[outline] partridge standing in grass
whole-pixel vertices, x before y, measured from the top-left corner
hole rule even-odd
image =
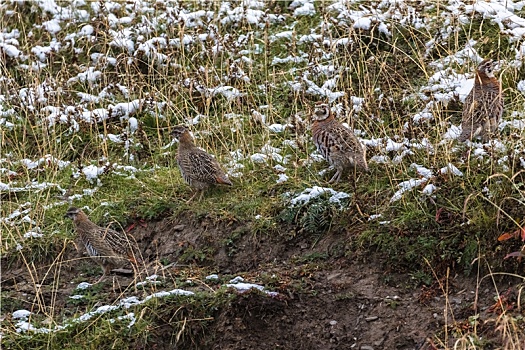
[[[101,227],[90,221],[87,215],[80,209],[71,206],[66,212],[65,217],[72,219],[78,234],[87,251],[88,255],[96,261],[103,269],[103,276],[99,279],[101,280],[115,268],[119,266],[127,259],[136,265],[141,261],[135,256],[135,252],[138,252],[135,240],[125,233],[120,233],[111,229]]]
[[[313,141],[318,150],[329,163],[337,170],[329,182],[338,182],[344,172],[351,170],[351,171],[360,170],[365,172],[369,171],[366,159],[366,150],[351,130],[342,125],[331,112],[328,104],[317,104],[314,113],[312,117],[313,121],[312,129]]]
[[[218,162],[209,154],[195,145],[193,138],[189,131],[185,126],[179,125],[174,128],[171,134],[174,138],[178,139],[179,143],[176,159],[180,170],[186,183],[196,190],[195,194],[187,202],[192,200],[199,191],[201,198],[205,190],[212,185],[219,184],[232,186],[232,182],[230,181]]]
[[[494,66],[492,59],[485,59],[479,65],[477,69],[473,88],[465,101],[462,116],[462,131],[458,139],[461,142],[480,136],[483,142],[487,142],[492,134],[496,131],[502,116],[503,110],[503,100],[502,91],[500,83],[493,73]]]

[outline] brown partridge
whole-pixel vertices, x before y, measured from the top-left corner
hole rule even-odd
[[[323,156],[337,171],[330,180],[330,183],[339,181],[343,173],[350,170],[360,170],[365,172],[369,171],[366,159],[366,150],[351,130],[342,125],[331,112],[328,104],[317,104],[312,117],[313,122],[312,131],[313,141],[319,151]]]
[[[485,59],[479,65],[477,69],[473,88],[465,100],[462,116],[462,131],[457,140],[462,142],[480,136],[483,142],[487,142],[492,134],[496,131],[503,113],[503,100],[502,91],[500,83],[493,73],[494,65],[492,59]]]
[[[204,191],[212,185],[219,184],[232,186],[232,183],[217,161],[209,154],[195,145],[193,138],[188,129],[184,125],[179,125],[174,128],[171,135],[179,141],[179,144],[176,159],[183,178],[196,192],[188,201],[192,200],[199,191],[201,198]]]
[[[90,221],[87,215],[80,209],[71,206],[66,212],[65,217],[72,219],[80,239],[87,251],[88,255],[96,261],[103,269],[103,275],[100,280],[110,273],[110,271],[128,260],[136,265],[141,262],[135,254],[138,250],[134,239],[125,233],[120,233],[109,228],[103,228]]]

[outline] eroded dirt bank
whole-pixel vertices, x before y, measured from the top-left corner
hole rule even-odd
[[[187,277],[202,283],[193,290],[217,290],[220,285],[207,285],[201,273],[215,273],[219,276],[241,276],[248,282],[258,283],[279,294],[271,296],[254,290],[238,294],[227,303],[213,311],[204,328],[193,322],[191,336],[179,338],[174,327],[161,323],[146,343],[157,349],[172,349],[176,342],[183,348],[216,349],[428,349],[441,348],[436,335],[443,339],[446,328],[450,343],[461,337],[463,331],[477,327],[477,332],[496,342],[501,335],[494,332],[498,311],[493,309],[496,283],[500,291],[512,290],[518,281],[486,279],[479,283],[475,277],[452,273],[449,277],[441,276],[429,286],[414,286],[410,273],[395,273],[379,256],[349,253],[345,247],[353,238],[353,233],[341,230],[326,233],[320,238],[292,233],[293,228],[283,227],[285,233],[272,235],[254,234],[249,223],[186,215],[153,222],[137,222],[131,230],[141,247],[144,257],[151,263],[146,274],[158,273],[164,280],[157,290],[172,289]],[[49,312],[52,304],[52,314],[70,314],[68,308],[78,309],[79,305],[72,306],[70,298],[80,278],[93,283],[99,274],[90,260],[70,245],[61,250],[58,260],[34,265],[4,258],[2,276],[3,314],[22,308],[38,312]],[[97,292],[101,299],[94,304],[114,303],[116,299],[139,293],[132,286],[137,280],[130,276],[115,275],[112,282],[105,282]],[[510,305],[517,296],[509,292],[506,299]],[[137,343],[136,348],[147,347]],[[80,304],[87,309],[91,306]]]

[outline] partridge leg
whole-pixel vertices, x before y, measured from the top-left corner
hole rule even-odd
[[[190,203],[195,197],[199,192],[200,191],[195,191],[191,197],[186,201],[186,203]]]
[[[112,267],[107,265],[104,265],[103,268],[103,275],[94,283],[97,284],[103,281],[110,275]]]
[[[338,169],[331,179],[330,178],[329,183],[335,183],[339,182],[342,172],[342,171]]]

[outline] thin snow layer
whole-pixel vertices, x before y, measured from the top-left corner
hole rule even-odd
[[[289,177],[286,174],[282,173],[277,175],[279,176],[279,177],[276,182],[279,184],[283,183],[287,181],[288,181]]]
[[[374,215],[370,215],[368,219],[368,221],[370,221],[378,219],[382,217],[382,214],[372,214]]]
[[[516,40],[522,37],[525,33],[524,31],[525,27],[525,20],[517,15],[513,12],[521,10],[524,5],[522,1],[518,1],[514,4],[512,1],[506,2],[492,0],[491,2],[481,1],[477,1],[471,4],[465,6],[465,12],[467,15],[473,12],[479,13],[485,18],[489,19],[498,25],[502,33],[509,34]]]
[[[20,310],[13,312],[12,318],[20,320],[16,325],[17,332],[49,333],[59,331],[65,329],[73,324],[86,322],[90,320],[94,317],[118,310],[125,310],[137,305],[143,304],[153,299],[160,298],[164,298],[175,295],[186,296],[191,296],[195,294],[194,292],[180,289],[174,289],[167,291],[160,291],[149,295],[141,300],[136,296],[127,297],[123,298],[111,305],[102,305],[78,317],[67,320],[61,325],[57,325],[47,328],[37,328],[30,324],[27,320],[32,313],[27,310]],[[237,276],[223,286],[233,288],[241,292],[245,292],[253,288],[258,290],[272,297],[277,296],[279,293],[266,290],[263,286],[257,284],[244,282],[244,278]],[[116,319],[117,320],[129,320],[128,328],[133,326],[136,320],[133,312],[118,317]],[[86,282],[82,282],[76,286],[76,291],[88,289],[92,285]],[[156,283],[159,276],[154,274],[149,276],[145,279],[144,283]],[[219,276],[215,273],[206,277],[206,280],[218,280]],[[72,299],[83,299],[85,296],[81,294],[76,294],[68,297]],[[115,321],[112,317],[109,322]]]
[[[106,167],[98,167],[95,165],[90,165],[83,168],[82,171],[88,181],[93,182],[93,180],[94,180],[98,179],[99,174],[100,175],[104,172],[105,168]]]
[[[36,181],[32,181],[23,187],[13,186],[17,184],[17,182],[4,183],[0,182],[0,190],[4,192],[12,192],[10,193],[33,191],[34,193],[38,193],[46,189],[51,188],[55,188],[64,193],[67,191],[63,189],[59,185],[54,183],[44,182],[40,183]],[[1,221],[5,218],[0,218]]]
[[[40,231],[40,229],[41,228],[37,227],[36,228],[27,232],[22,236],[25,238],[39,238],[43,237],[43,235]]]
[[[433,184],[428,184],[423,188],[422,193],[426,195],[430,195],[434,193],[437,189],[437,187]]]
[[[92,287],[92,284],[87,282],[82,282],[77,285],[76,289],[80,290],[84,290],[90,287],[91,285]]]
[[[341,199],[345,199],[350,197],[349,193],[335,191],[331,188],[327,188],[316,186],[311,187],[313,188],[307,188],[300,194],[291,199],[290,201],[292,205],[303,205],[307,203],[311,200],[320,196],[324,194],[330,194],[329,201],[331,203],[341,204]]]
[[[241,292],[245,292],[250,290],[251,289],[256,289],[262,292],[271,296],[276,296],[280,293],[268,291],[263,286],[256,284],[250,283],[246,283],[242,277],[238,276],[231,280],[230,279],[230,283],[226,284],[225,283],[225,287],[231,288],[235,288],[237,290]]]
[[[463,173],[455,166],[451,163],[448,164],[448,165],[440,169],[440,173],[443,174],[451,174],[457,176],[463,176]]]
[[[433,171],[423,166],[419,165],[415,163],[410,164],[410,169],[414,169],[421,178],[415,179],[410,179],[402,182],[398,184],[399,190],[396,191],[393,196],[390,200],[391,203],[400,200],[406,192],[410,191],[415,188],[417,188],[425,184],[434,177]],[[428,195],[432,193],[436,188],[432,185],[428,185],[423,188],[422,193]]]
[[[294,0],[290,5],[289,7],[294,10],[294,16],[310,16],[315,14],[316,13],[314,5],[313,0]]]
[[[136,283],[136,286],[151,285],[162,284],[163,282],[156,279],[160,276],[154,274],[147,277],[146,277],[145,281],[143,281]]]
[[[23,309],[15,311],[12,314],[12,318],[15,319],[20,319],[27,320],[27,319],[31,314],[31,312],[27,310]]]
[[[78,317],[68,320],[62,325],[58,325],[48,328],[37,328],[31,325],[30,323],[23,321],[18,322],[16,326],[17,328],[17,332],[25,332],[29,331],[37,333],[47,333],[59,331],[73,324],[86,322],[93,318],[93,317],[117,310],[122,309],[128,309],[133,306],[145,303],[152,299],[158,298],[162,298],[174,295],[190,296],[195,294],[193,292],[180,289],[173,289],[175,290],[157,292],[147,296],[141,300],[134,296],[122,299],[114,305],[103,305]],[[27,310],[19,310],[18,318],[27,318],[29,315]]]
[[[395,192],[393,196],[390,200],[391,203],[400,200],[405,192],[412,190],[414,188],[418,187],[427,182],[428,179],[424,178],[422,179],[410,179],[406,181],[404,181],[398,184],[399,190]]]
[[[347,27],[351,26],[355,29],[368,31],[375,27],[381,33],[387,36],[391,36],[390,26],[393,21],[404,25],[410,25],[417,29],[424,27],[429,19],[424,16],[420,11],[416,11],[411,2],[405,1],[385,1],[381,3],[381,6],[371,7],[360,6],[358,9],[351,9],[346,0],[340,0],[328,6],[327,10],[335,14],[334,20],[339,24]]]
[[[268,129],[271,131],[276,133],[280,133],[284,131],[287,125],[277,124],[278,123],[270,125],[269,124]]]
[[[454,140],[458,138],[460,136],[461,132],[461,127],[459,127],[455,125],[451,125],[447,131],[445,133],[442,138],[443,138],[443,141],[448,140]]]

